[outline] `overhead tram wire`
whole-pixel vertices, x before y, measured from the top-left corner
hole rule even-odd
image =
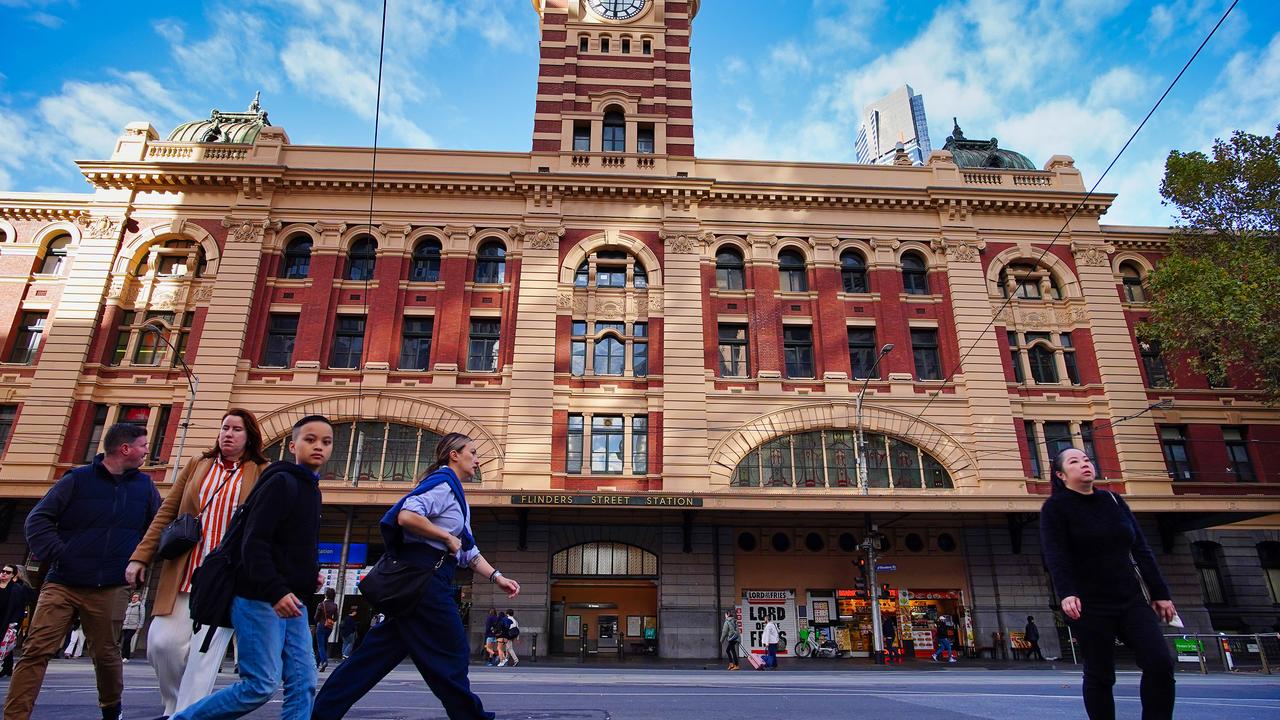
[[[1097,180],[1076,205],[1062,226],[1047,245],[1042,248],[1036,262],[1037,267],[1091,197],[1137,136],[1180,80],[1210,40],[1229,16],[1240,0],[1234,0],[1205,37],[1120,149]],[[942,385],[929,394],[929,399],[913,420],[913,424],[923,417],[934,400],[941,395],[956,373],[962,369],[965,360],[973,351],[982,337],[993,327],[997,319],[1013,299],[1017,293],[1009,293],[991,319],[966,350],[943,381]]]

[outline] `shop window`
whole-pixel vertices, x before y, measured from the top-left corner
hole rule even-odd
[[[405,317],[402,332],[402,343],[398,367],[403,370],[413,370],[424,371],[429,369],[429,362],[433,331],[433,317]]]
[[[603,115],[602,148],[604,152],[626,152],[626,123],[624,114],[614,106]],[[607,39],[602,39],[602,52],[607,52]]]
[[[0,456],[7,450],[8,442],[11,435],[17,414],[17,405],[10,404],[0,405]]]
[[[312,239],[303,233],[291,238],[286,245],[280,272],[280,277],[284,279],[304,279],[308,277],[313,245]]]
[[[497,372],[499,363],[500,331],[500,319],[472,319],[470,323],[467,369],[474,372]]]
[[[788,552],[791,548],[791,539],[788,534],[781,532],[777,532],[771,535],[770,544],[773,550],[777,552]]]
[[[63,234],[55,237],[47,243],[41,262],[39,274],[57,276],[62,275],[66,267],[68,256],[68,247],[71,242],[71,236]]]
[[[33,363],[40,347],[48,313],[43,312],[22,312],[15,335],[15,339],[9,355],[8,363],[28,365]]]
[[[718,337],[718,368],[720,377],[744,378],[749,376],[748,330],[746,325],[736,324],[720,324],[717,329]]]
[[[735,248],[728,246],[724,246],[716,253],[716,280],[718,289],[735,291],[744,289],[745,283],[744,263],[742,254]]]
[[[786,374],[788,378],[808,379],[814,377],[812,328],[808,326],[791,325],[783,327],[783,338]]]
[[[656,578],[658,574],[658,559],[656,555],[637,546],[611,542],[593,542],[579,545],[559,551],[552,557],[551,572],[552,577],[619,576]]]
[[[437,282],[439,278],[442,246],[440,242],[432,237],[419,241],[414,248],[409,281],[416,282]]]
[[[321,470],[321,480],[336,481],[357,486],[363,483],[412,483],[422,476],[434,460],[434,450],[442,435],[431,430],[411,425],[386,421],[335,421],[333,451],[331,458]],[[269,460],[288,459],[288,435],[266,446],[264,453]],[[463,482],[480,482],[482,478],[478,468],[476,474],[468,478],[463,478]]]
[[[335,332],[329,368],[344,369],[354,369],[360,366],[362,356],[366,318],[362,316],[338,315],[335,320]]]
[[[840,256],[842,286],[845,293],[865,293],[869,292],[866,263],[862,254],[854,250],[847,250]]]
[[[1194,473],[1189,457],[1184,427],[1178,426],[1164,426],[1159,429],[1160,438],[1167,469],[1172,479],[1176,481],[1188,481],[1194,479]]]
[[[807,274],[804,256],[798,251],[791,249],[786,249],[779,253],[778,260],[780,291],[785,292],[807,292]]]
[[[924,539],[917,533],[910,533],[905,536],[904,543],[907,550],[913,553],[918,553],[923,551],[925,547]]]
[[[1131,262],[1124,262],[1120,266],[1125,299],[1132,303],[1147,303],[1147,297],[1141,272],[1137,265]]]
[[[1258,553],[1260,565],[1263,572],[1269,595],[1273,604],[1280,605],[1280,542],[1272,541],[1265,541],[1257,544],[1256,548]]]
[[[1229,469],[1239,482],[1256,482],[1257,479],[1248,450],[1247,430],[1243,427],[1224,427],[1223,431],[1225,446],[1229,463]]]
[[[879,378],[878,369],[876,365],[878,354],[875,328],[850,327],[847,331],[848,339],[848,349],[850,360],[852,377],[856,379]]]
[[[810,532],[805,535],[804,542],[805,548],[811,552],[820,552],[825,549],[825,541],[820,533],[814,532]]]
[[[591,473],[596,474],[621,474],[624,469],[624,439],[623,420],[622,416],[605,416],[597,415],[592,417],[591,432]]]
[[[261,367],[277,367],[282,368],[290,366],[297,333],[299,315],[271,314],[268,321],[268,332],[260,364]]]
[[[573,474],[582,472],[583,460],[583,447],[584,429],[583,416],[579,414],[569,414],[567,425],[566,472]]]
[[[927,275],[927,269],[924,261],[917,253],[904,253],[901,258],[902,275],[905,294],[926,295],[930,294]]]
[[[758,546],[758,542],[754,533],[748,532],[740,532],[737,537],[737,547],[744,552],[752,552],[756,550]]]
[[[106,425],[109,408],[106,404],[95,404],[93,417],[90,426],[90,431],[81,460],[86,463],[92,462],[99,450]]]
[[[843,552],[854,552],[858,550],[858,539],[851,533],[846,533],[841,534],[837,539],[837,547]]]
[[[942,373],[938,343],[938,331],[934,329],[918,329],[912,328],[910,332],[916,375],[918,380],[942,380]]]
[[[858,451],[852,432],[847,429],[830,429],[781,436],[768,441],[745,455],[735,468],[731,480],[733,487],[856,487]],[[866,433],[867,473],[869,487],[950,488],[954,485],[945,467],[928,453],[908,442],[877,433]]]
[[[505,261],[506,251],[504,246],[500,241],[490,240],[481,244],[477,253],[474,281],[477,284],[502,284],[505,280]]]
[[[937,546],[940,551],[949,553],[955,551],[958,545],[954,537],[949,533],[940,533],[937,538]]]
[[[1227,594],[1225,584],[1221,573],[1222,559],[1223,555],[1221,546],[1213,542],[1202,541],[1192,543],[1192,556],[1199,578],[1205,605],[1225,605],[1227,601]]]
[[[377,243],[372,237],[362,236],[353,242],[348,252],[345,279],[353,281],[368,281],[373,279],[376,263]]]

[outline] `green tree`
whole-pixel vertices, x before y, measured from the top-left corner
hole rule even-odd
[[[1236,131],[1228,142],[1215,140],[1211,157],[1202,152],[1170,152],[1160,190],[1166,204],[1176,205],[1181,218],[1167,254],[1147,280],[1152,298],[1152,320],[1143,330],[1144,338],[1158,340],[1163,352],[1185,359],[1194,370],[1212,377],[1223,376],[1228,368],[1244,369],[1255,377],[1254,383],[1271,405],[1280,400],[1280,126],[1273,137]]]

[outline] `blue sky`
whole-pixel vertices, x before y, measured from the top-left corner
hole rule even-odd
[[[698,156],[849,162],[862,106],[904,82],[924,95],[934,146],[940,147],[956,115],[969,138],[999,137],[1001,146],[1020,150],[1040,166],[1053,154],[1072,155],[1091,185],[1230,0],[1177,0],[1161,3],[1108,0],[955,0],[943,2],[889,2],[878,0],[704,0],[693,34],[696,141]],[[371,144],[380,2],[373,0],[243,0],[239,2],[133,2],[97,0],[0,0],[0,26],[7,30],[0,52],[0,189],[85,191],[73,159],[105,158],[126,122],[147,119],[165,136],[178,122],[206,116],[211,108],[241,110],[258,89],[273,123],[285,127],[293,143],[366,146]],[[528,0],[390,0],[381,145],[528,151],[537,63],[538,22]],[[1169,149],[1202,149],[1236,129],[1272,133],[1280,119],[1280,2],[1244,0],[1100,189],[1121,194],[1105,222],[1116,224],[1166,224],[1172,217],[1156,192]]]

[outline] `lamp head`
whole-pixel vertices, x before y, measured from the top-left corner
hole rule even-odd
[[[887,343],[882,346],[880,352],[881,356],[886,355],[894,349],[895,345],[891,343]]]

